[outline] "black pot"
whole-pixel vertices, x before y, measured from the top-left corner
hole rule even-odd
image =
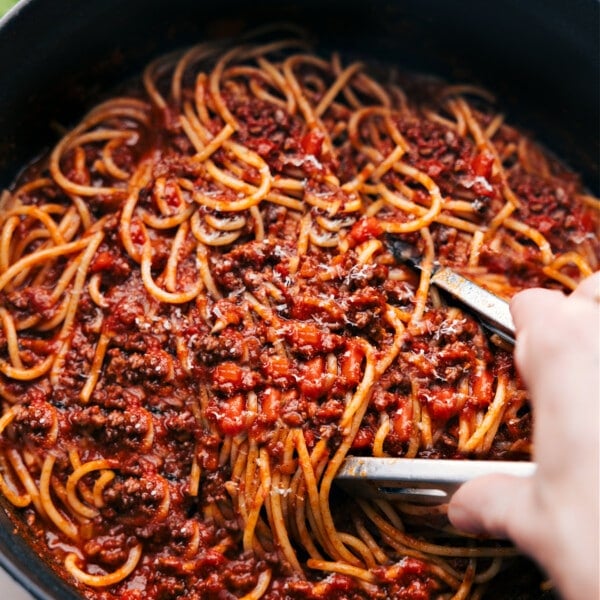
[[[479,83],[496,93],[508,121],[525,127],[582,175],[590,190],[599,192],[599,27],[600,4],[595,0],[507,0],[492,2],[477,0],[316,0],[289,2],[274,0],[219,0],[213,4],[197,0],[24,0],[0,22],[0,186],[8,185],[19,169],[57,139],[51,125],[54,121],[67,125],[76,123],[84,111],[118,83],[141,70],[142,66],[157,53],[223,33],[234,35],[245,27],[272,21],[292,20],[310,29],[323,46],[395,64],[407,69],[437,74],[452,81]],[[68,600],[82,598],[67,585],[31,549],[28,528],[11,518],[9,508],[0,502],[0,563],[37,598]],[[503,597],[518,597],[508,592]]]

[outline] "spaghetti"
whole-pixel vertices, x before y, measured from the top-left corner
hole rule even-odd
[[[68,577],[88,598],[122,598],[478,598],[515,550],[502,544],[477,542],[439,524],[441,509],[345,498],[332,482],[347,453],[381,456],[528,458],[530,451],[530,414],[526,394],[507,351],[486,337],[476,320],[444,300],[428,283],[435,263],[447,264],[505,298],[533,284],[568,290],[598,268],[598,201],[584,193],[578,179],[495,113],[490,95],[476,88],[388,74],[376,81],[358,61],[345,66],[337,53],[328,61],[311,53],[302,39],[229,46],[206,44],[156,60],[144,72],[141,88],[98,105],[2,197],[0,232],[0,491],[26,518]],[[388,248],[391,235],[414,245],[423,256],[420,276],[395,261]]]

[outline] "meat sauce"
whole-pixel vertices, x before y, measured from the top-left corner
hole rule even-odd
[[[346,435],[339,424],[349,399],[363,378],[366,361],[363,339],[375,349],[375,362],[385,355],[395,335],[385,317],[387,306],[411,314],[415,306],[420,277],[388,253],[380,216],[359,215],[344,228],[345,252],[313,245],[298,261],[298,220],[287,207],[266,201],[261,205],[264,239],[254,239],[255,219],[249,214],[236,242],[211,248],[208,263],[220,299],[204,293],[180,305],[160,302],[145,287],[137,261],[130,256],[119,234],[122,202],[97,197],[88,202],[95,221],[103,217],[103,239],[89,267],[89,275],[98,276],[105,306],[100,308],[84,287],[70,335],[70,347],[56,382],[45,376],[24,383],[2,376],[2,393],[18,398],[13,423],[0,440],[5,455],[15,448],[37,456],[55,453],[54,476],[63,482],[73,467],[68,451],[76,447],[82,463],[107,458],[115,475],[104,487],[101,504],[78,541],[70,541],[29,505],[21,515],[40,539],[39,547],[61,561],[72,551],[89,574],[111,572],[125,563],[133,547],[143,546],[142,557],[131,575],[109,587],[93,589],[77,583],[82,595],[99,600],[229,599],[245,596],[258,586],[261,572],[272,571],[271,583],[262,596],[265,600],[390,598],[420,600],[434,597],[445,588],[423,559],[407,557],[373,568],[371,587],[340,571],[328,574],[307,567],[303,576],[294,572],[275,544],[260,555],[242,548],[243,527],[230,502],[232,464],[222,461],[224,439],[250,439],[266,449],[274,469],[286,465],[281,431],[300,427],[309,453],[323,439],[332,455]],[[491,459],[529,457],[532,417],[509,351],[490,342],[475,317],[430,296],[418,326],[405,328],[396,359],[373,384],[367,409],[349,452],[372,455],[383,414],[390,422],[383,448],[388,456],[403,456],[414,441],[416,407],[425,407],[431,421],[432,439],[415,453],[423,458],[468,458],[458,447],[460,419],[481,413],[492,403],[500,375],[512,382],[503,421],[485,455]],[[239,125],[233,139],[261,156],[275,178],[293,175],[303,182],[303,196],[343,202],[350,200],[324,176],[335,172],[342,183],[353,180],[368,163],[367,156],[342,143],[334,154],[318,128],[310,130],[300,116],[250,94],[248,87],[224,88],[221,95]],[[403,161],[434,179],[443,196],[464,198],[475,208],[469,217],[474,224],[487,224],[504,206],[502,182],[494,168],[494,157],[469,137],[425,116],[430,99],[395,118],[395,125],[409,146]],[[568,252],[585,239],[596,248],[597,215],[577,198],[582,194],[578,179],[550,160],[551,178],[527,171],[516,159],[505,159],[508,183],[521,202],[512,216],[544,234],[555,252]],[[150,125],[137,146],[122,145],[112,158],[120,169],[131,173],[141,161],[152,157],[151,181],[139,191],[139,208],[156,210],[153,183],[165,178],[163,200],[175,211],[185,204],[172,182],[186,176],[205,194],[230,194],[188,167],[193,145],[182,129],[175,108],[153,108]],[[479,265],[486,273],[508,274],[510,292],[535,285],[559,286],[549,278],[531,241],[515,233],[525,252],[517,256],[482,247]],[[22,320],[33,315],[51,321],[58,309],[50,288],[33,284],[2,291],[1,304]],[[460,269],[467,267],[469,249],[457,228],[435,222],[429,225],[438,262]],[[93,170],[100,153],[90,145],[85,156],[69,150],[62,167],[70,181],[98,186],[106,176]],[[28,366],[57,351],[58,340],[51,333],[19,337],[21,360]],[[97,383],[87,404],[79,398],[94,359],[100,331],[110,339]],[[361,518],[352,502],[335,489],[331,499],[336,527],[343,531]],[[152,272],[157,278],[169,261],[171,230],[153,236]],[[67,202],[57,185],[22,195],[25,205]],[[177,268],[177,289],[190,289],[199,276],[196,261],[187,257]],[[499,154],[523,138],[516,130],[502,125],[493,140]],[[352,109],[340,101],[321,116],[329,132],[336,121],[348,119]],[[358,255],[370,240],[384,243],[378,260],[362,263]],[[249,294],[270,306],[271,317],[260,319],[245,299]],[[18,186],[49,173],[46,160],[21,177]],[[141,249],[147,234],[135,218],[131,224],[132,243]],[[261,182],[258,170],[249,167],[237,176],[257,186]],[[400,174],[390,170],[382,179],[390,187],[406,185]],[[494,115],[482,107],[476,116],[485,128]],[[227,164],[227,151],[218,148],[212,158],[217,165]],[[427,206],[426,191],[415,186],[415,204]],[[416,232],[403,237],[423,251],[423,241]],[[388,137],[378,149],[384,157],[395,149]],[[58,260],[49,267],[57,281],[65,263]],[[0,331],[0,353],[8,357],[7,335]],[[40,466],[33,458],[28,466],[34,478],[40,477]],[[191,472],[200,471],[198,490],[191,490]],[[81,481],[91,494],[95,479],[88,475]],[[28,220],[21,221],[19,235],[26,237]],[[223,126],[215,117],[212,136]],[[299,561],[307,561],[307,552],[299,548]]]

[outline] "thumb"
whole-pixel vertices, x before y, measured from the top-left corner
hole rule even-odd
[[[457,529],[474,534],[484,534],[499,538],[510,538],[518,545],[528,546],[523,536],[533,529],[533,524],[524,522],[524,515],[531,522],[531,479],[499,474],[479,477],[462,485],[452,498],[448,508],[448,518]]]

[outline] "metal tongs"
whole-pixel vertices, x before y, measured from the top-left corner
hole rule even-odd
[[[347,457],[336,477],[336,482],[351,494],[366,497],[375,497],[421,504],[440,504],[447,503],[455,491],[465,482],[482,475],[497,473],[525,477],[533,474],[536,467],[534,463],[510,461],[454,460],[359,457]],[[483,327],[510,344],[515,345],[515,328],[507,302],[447,267],[434,268],[431,283],[450,295],[454,300],[467,308],[478,317]],[[387,245],[396,260],[421,270],[420,258],[415,254],[415,248],[397,237],[387,236]]]
[[[456,301],[467,308],[478,317],[483,327],[513,346],[515,342],[515,328],[507,302],[451,269],[446,267],[435,268],[430,282],[448,294]],[[416,256],[414,247],[394,236],[388,236],[387,245],[395,259],[400,262],[405,263],[416,269],[421,270],[420,257]]]
[[[353,496],[376,498],[420,504],[431,505],[447,503],[455,491],[464,483],[476,477],[491,474],[503,474],[524,477],[532,476],[537,466],[533,462],[463,460],[357,457],[347,457],[336,475],[336,483]]]

